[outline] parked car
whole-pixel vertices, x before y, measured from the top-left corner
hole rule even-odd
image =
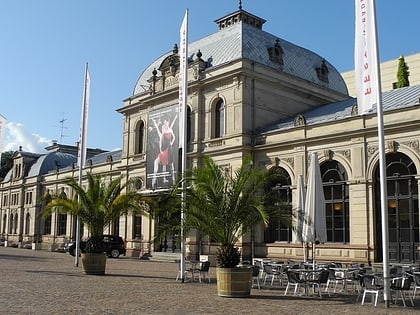
[[[105,252],[109,257],[113,258],[117,258],[121,255],[125,256],[126,252],[125,244],[123,240],[120,236],[110,235],[103,235],[103,239],[106,250]],[[73,241],[65,244],[65,251],[69,253],[70,255],[75,256],[76,247],[76,243],[77,242]],[[80,241],[80,250],[83,254],[86,244],[86,241]]]

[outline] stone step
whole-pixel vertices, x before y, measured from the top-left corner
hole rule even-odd
[[[176,252],[176,250],[174,253],[170,252],[153,252],[148,258],[149,260],[154,261],[166,261],[175,262],[180,260],[180,252]]]

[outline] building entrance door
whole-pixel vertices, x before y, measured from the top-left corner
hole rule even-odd
[[[412,263],[420,260],[417,248],[419,245],[419,217],[418,194],[418,185],[414,175],[415,169],[412,162],[404,155],[400,153],[387,154],[387,189],[388,197],[387,202],[388,210],[389,262]],[[380,202],[380,192],[379,177],[378,175],[375,187],[376,197],[376,242],[375,246],[376,250],[376,261],[382,261],[382,232]]]

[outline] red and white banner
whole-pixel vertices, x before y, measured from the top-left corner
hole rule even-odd
[[[78,156],[78,164],[80,169],[84,168],[86,159],[86,154],[87,146],[86,148],[87,133],[88,111],[89,107],[90,87],[90,75],[88,69],[88,64],[86,64],[85,71],[84,89],[83,93],[82,110],[81,114],[80,131],[79,137]]]
[[[188,45],[188,10],[186,10],[185,14],[180,30],[180,44],[179,53],[180,61],[179,84],[179,111],[178,109],[179,117],[179,131],[178,133],[180,138],[179,141],[179,148],[183,148],[185,145],[185,137],[184,133],[186,128],[185,125],[186,110],[187,90],[187,83],[188,79],[187,77],[188,61],[187,57]]]
[[[355,0],[355,77],[357,96],[358,109],[359,115],[367,114],[377,101],[378,85],[377,86],[378,74],[378,64],[377,41],[376,23],[375,16],[375,4],[374,0]]]

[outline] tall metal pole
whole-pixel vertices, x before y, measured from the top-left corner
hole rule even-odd
[[[188,43],[188,10],[187,8],[180,31],[180,70],[179,93],[179,108],[180,118],[179,133],[181,136],[180,142],[181,156],[182,179],[181,194],[181,233],[180,231],[181,243],[180,264],[181,282],[184,282],[185,268],[185,242],[184,229],[186,198],[185,192],[186,186],[185,180],[186,162],[187,140],[187,101],[188,69],[188,61],[187,57]]]
[[[375,50],[376,66],[377,64],[376,71],[376,100],[377,108],[379,155],[380,179],[381,213],[382,235],[382,250],[384,286],[384,298],[385,306],[389,308],[390,300],[390,279],[389,256],[388,213],[386,175],[386,163],[384,139],[384,127],[382,103],[382,96],[379,56],[377,45],[378,41],[377,34],[376,9],[375,0],[372,0],[372,7],[374,23]]]
[[[82,110],[80,128],[79,142],[78,147],[78,160],[79,170],[78,179],[78,183],[81,188],[82,185],[82,171],[84,167],[86,156],[86,148],[87,120],[87,116],[89,97],[90,80],[88,70],[88,65],[86,62],[85,70],[84,91],[83,93]],[[76,244],[75,249],[75,265],[77,268],[79,264],[80,246],[80,220],[79,216],[76,216],[76,233],[75,240]]]

